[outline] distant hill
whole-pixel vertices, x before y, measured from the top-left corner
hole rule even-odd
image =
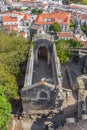
[[[76,3],[83,4],[87,5],[87,0],[63,0],[64,5],[65,4]]]
[[[82,0],[82,3],[87,5],[87,0]]]

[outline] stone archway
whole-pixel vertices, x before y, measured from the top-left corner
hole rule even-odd
[[[45,100],[49,101],[50,97],[48,91],[44,90],[41,90],[39,93],[38,91],[37,100]]]
[[[39,58],[43,59],[48,60],[48,51],[46,47],[44,46],[40,46],[38,50],[38,60]]]
[[[47,46],[44,44],[41,45],[40,44],[35,52],[35,61],[38,63],[39,58],[42,58],[46,60],[49,65],[50,63],[50,56],[51,58],[50,54],[51,55],[49,50]]]
[[[40,40],[36,40],[34,43],[34,57],[35,63],[38,63],[38,53],[42,47],[43,51],[45,51],[46,57],[44,58],[47,58],[47,64],[51,64],[51,59],[53,46],[52,42],[46,39],[38,39]]]

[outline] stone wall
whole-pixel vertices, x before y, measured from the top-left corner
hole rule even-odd
[[[28,55],[30,55],[28,59],[26,71],[25,78],[24,87],[30,86],[32,83],[32,78],[33,72],[34,58],[33,49],[32,47],[29,53],[31,53]]]
[[[36,41],[34,41],[35,46],[34,47],[34,60],[37,64],[38,62],[38,51],[39,47],[44,46],[47,48],[48,56],[48,64],[50,64],[50,61],[52,53],[52,44],[54,44],[46,39],[40,39]]]
[[[58,86],[59,84],[60,88],[62,86],[62,82],[61,71],[61,67],[60,63],[59,58],[56,53],[56,48],[54,43],[53,45],[53,49],[52,62],[52,67],[54,80]],[[55,80],[56,78],[56,82]]]
[[[69,67],[66,66],[66,69],[68,76],[71,89],[74,90],[75,89],[74,84],[74,82],[71,75],[71,71],[70,71]]]
[[[54,106],[53,104],[56,102],[54,102],[55,98],[55,94],[56,96],[55,91],[51,91],[49,87],[47,86],[41,85],[39,86],[28,91],[28,90],[23,91],[22,93],[23,105],[24,103],[23,108],[25,111],[37,110],[41,109],[39,110],[44,109],[48,109]],[[47,95],[47,99],[42,100],[39,96],[41,95],[39,94],[43,91],[44,93],[45,91]]]
[[[59,59],[58,56],[57,58],[55,43],[54,45],[53,41],[49,41],[48,39],[39,39],[34,42],[35,46],[34,44],[34,51],[33,53],[33,48],[32,48],[30,53],[31,55],[29,60],[28,60],[26,72],[25,79],[24,88],[23,88],[21,93],[23,102],[23,110],[25,111],[38,110],[42,110],[53,109],[56,107],[54,106],[59,107],[60,103],[58,102],[61,101],[62,97],[61,95],[62,91],[61,92],[62,88],[62,79],[60,70],[61,70]],[[52,63],[52,72],[54,83],[54,89],[51,89],[48,84],[42,85],[42,84],[35,86],[37,87],[29,88],[33,85],[32,83],[33,67],[35,64],[34,62],[38,60],[37,55],[38,57],[38,48],[41,46],[46,46],[48,53],[48,61],[50,60],[51,65]],[[41,97],[40,99],[40,94],[41,92],[45,92],[46,95],[47,93],[47,99],[44,98],[46,97]],[[49,62],[48,63],[49,65]],[[42,98],[44,99],[41,99]]]

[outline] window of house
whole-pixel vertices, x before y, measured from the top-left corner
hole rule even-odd
[[[46,27],[48,30],[49,26],[49,25],[47,25]]]
[[[47,19],[46,18],[42,21],[47,22]]]
[[[54,22],[54,18],[53,19],[52,17],[51,22]]]
[[[47,19],[47,22],[51,22],[51,19]]]
[[[58,22],[64,22],[64,20],[58,19]]]

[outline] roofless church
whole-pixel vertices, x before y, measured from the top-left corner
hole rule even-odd
[[[35,38],[33,38],[34,47],[31,49],[30,56],[29,60],[28,60],[26,72],[24,86],[21,92],[22,101],[23,107],[23,111],[29,115],[35,114],[36,115],[40,114],[42,115],[47,114],[50,112],[54,113],[58,112],[61,108],[61,104],[63,100],[62,93],[62,82],[60,70],[60,64],[59,59],[56,54],[56,50],[54,41],[53,40],[52,36],[51,36],[47,34],[37,34]]]

